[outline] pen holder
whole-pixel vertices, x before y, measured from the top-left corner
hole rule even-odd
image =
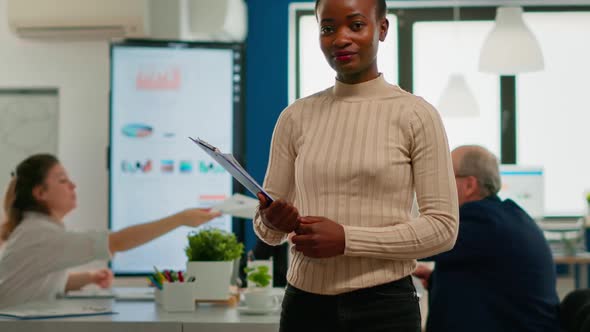
[[[183,312],[194,311],[195,309],[194,287],[192,283],[174,282],[176,283],[164,283],[162,291],[162,306],[165,311],[176,312]]]

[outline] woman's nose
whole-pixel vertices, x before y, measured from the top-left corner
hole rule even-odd
[[[340,48],[346,47],[347,46],[351,43],[350,36],[348,32],[348,29],[341,28],[336,31],[335,37],[333,41],[333,46]]]

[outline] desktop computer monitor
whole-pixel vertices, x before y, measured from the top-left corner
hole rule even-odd
[[[534,219],[539,220],[544,217],[544,173],[542,167],[513,165],[500,165],[500,172],[502,183],[502,187],[498,195],[501,199],[510,199],[514,201],[528,213]]]

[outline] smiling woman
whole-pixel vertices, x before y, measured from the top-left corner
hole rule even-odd
[[[410,278],[418,259],[449,250],[454,245],[458,227],[457,193],[446,135],[438,112],[424,100],[388,83],[378,69],[377,56],[380,42],[386,39],[389,26],[385,13],[385,2],[381,0],[318,0],[316,4],[320,47],[327,61],[337,74],[333,87],[296,101],[281,113],[274,131],[264,188],[275,200],[271,203],[259,194],[260,208],[254,221],[254,230],[262,240],[271,245],[277,245],[289,237],[292,242],[292,259],[287,277],[288,283],[282,306],[280,331],[420,331],[420,312],[415,289]],[[414,219],[410,213],[415,192],[421,215]]]

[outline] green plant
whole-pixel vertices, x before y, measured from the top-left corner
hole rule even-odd
[[[260,265],[255,268],[249,267],[251,268],[247,267],[243,270],[247,273],[247,280],[251,281],[258,287],[265,287],[269,285],[272,277],[269,273],[269,267],[265,265]]]
[[[586,199],[588,204],[590,204],[590,193],[589,191],[586,195]]]
[[[233,261],[241,256],[244,248],[243,244],[238,242],[235,235],[218,229],[208,229],[198,232],[192,232],[188,234],[188,245],[185,249],[185,252],[189,261]]]

